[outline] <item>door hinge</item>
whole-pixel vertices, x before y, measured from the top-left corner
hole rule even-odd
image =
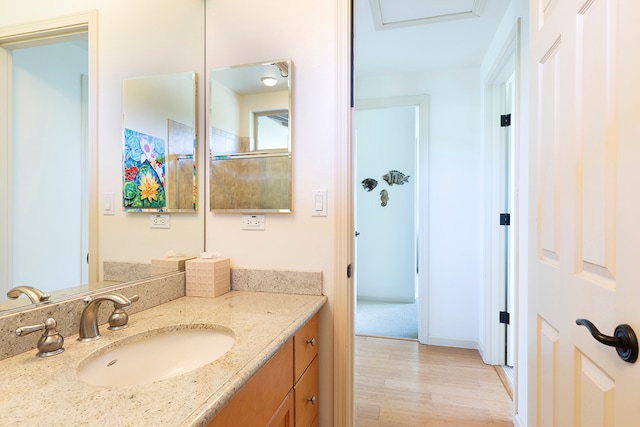
[[[500,323],[508,325],[510,324],[510,315],[509,313],[505,311],[501,311],[499,314],[499,319]]]
[[[510,226],[510,213],[501,213],[500,216],[500,225],[503,225]]]
[[[352,270],[352,268],[351,264],[348,264],[347,269],[347,278],[351,278]]]
[[[511,114],[500,115],[500,123],[501,127],[509,127],[511,124]]]

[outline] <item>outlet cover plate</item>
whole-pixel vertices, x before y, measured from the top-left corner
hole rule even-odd
[[[242,215],[242,230],[265,230],[265,215]]]
[[[170,227],[170,214],[151,214],[150,219],[150,227],[153,228],[158,228],[169,229]]]

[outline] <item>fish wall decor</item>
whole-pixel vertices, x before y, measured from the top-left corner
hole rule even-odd
[[[384,189],[380,191],[381,206],[385,207],[386,206],[389,199],[388,193],[387,190]]]
[[[383,179],[391,186],[395,184],[398,185],[402,185],[406,182],[410,182],[408,180],[410,176],[407,176],[401,172],[400,172],[396,170],[390,170],[387,174],[383,175]]]
[[[364,189],[365,189],[369,192],[373,190],[377,185],[378,184],[377,180],[376,180],[372,178],[365,178],[361,183]]]

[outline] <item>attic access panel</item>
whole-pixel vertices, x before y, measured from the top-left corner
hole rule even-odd
[[[484,8],[486,0],[370,0],[370,3],[376,30],[388,29],[393,28],[431,23],[480,16]]]

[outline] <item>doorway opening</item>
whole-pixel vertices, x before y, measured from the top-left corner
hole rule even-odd
[[[425,95],[362,100],[357,102],[354,117],[355,141],[354,184],[355,261],[355,334],[410,339],[426,342],[426,281],[420,271],[427,271],[422,259],[426,259],[426,244],[421,245],[426,235],[427,174],[421,172],[427,163],[427,136],[428,99]]]
[[[3,175],[0,193],[0,226],[8,232],[0,248],[0,289],[2,298],[10,288],[22,283],[49,292],[68,287],[69,283],[84,284],[97,277],[97,263],[90,263],[89,253],[97,256],[96,223],[92,220],[96,202],[95,179],[91,173],[96,169],[95,149],[95,109],[91,107],[95,101],[95,49],[93,44],[95,35],[95,13],[89,13],[32,23],[25,27],[5,27],[0,34],[0,71],[0,91],[8,100],[0,120],[0,163]],[[38,241],[37,251],[51,254],[42,261],[39,269],[33,269],[33,241]]]

